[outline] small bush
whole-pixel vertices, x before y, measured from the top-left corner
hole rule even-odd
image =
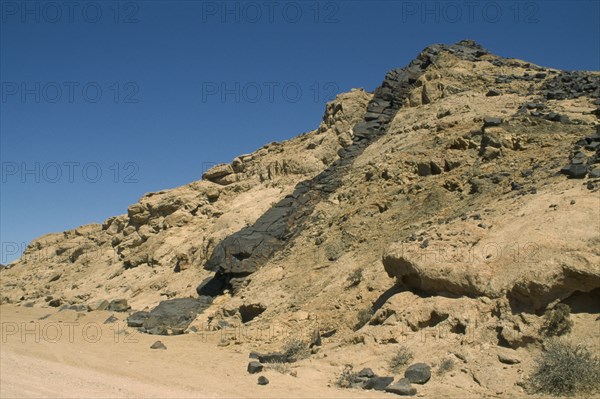
[[[410,361],[413,359],[414,355],[412,351],[406,346],[402,346],[395,351],[389,363],[390,369],[395,372],[397,372]]]
[[[572,330],[573,323],[570,319],[570,307],[565,304],[559,303],[552,309],[547,310],[544,315],[545,320],[541,330],[542,333],[548,337],[562,336],[568,333]]]
[[[362,268],[358,268],[347,278],[348,288],[354,287],[359,285],[361,282],[363,278],[363,270]]]
[[[369,306],[368,308],[364,308],[359,311],[357,317],[357,321],[354,327],[355,331],[359,329],[365,325],[370,321],[373,316],[373,311]]]
[[[286,356],[290,359],[296,360],[300,360],[306,358],[310,356],[310,350],[308,344],[304,341],[300,339],[296,338],[292,338],[284,343],[283,347],[283,351]]]
[[[437,371],[437,374],[441,376],[447,372],[451,371],[454,367],[455,363],[453,359],[447,358],[441,362],[441,363]]]
[[[336,381],[336,386],[340,388],[352,388],[357,380],[357,373],[353,371],[353,365],[346,365]]]
[[[546,349],[535,361],[534,371],[529,378],[527,388],[533,393],[549,394],[555,396],[569,396],[577,394],[589,394],[600,390],[600,360],[591,353],[587,347],[556,339],[552,339],[546,345]]]
[[[269,363],[268,368],[278,372],[282,374],[290,374],[291,372],[290,364],[289,363],[275,362],[273,363]]]

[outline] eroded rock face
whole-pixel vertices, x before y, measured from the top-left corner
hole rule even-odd
[[[461,296],[495,298],[505,298],[535,310],[542,309],[555,300],[563,300],[578,292],[590,292],[600,287],[600,269],[596,266],[600,256],[584,244],[578,254],[568,251],[560,255],[561,260],[546,263],[545,267],[539,267],[538,262],[542,259],[543,251],[554,252],[551,240],[544,242],[549,237],[561,237],[561,229],[560,225],[552,225],[537,237],[532,233],[527,248],[540,258],[518,259],[510,247],[497,245],[498,241],[491,238],[485,229],[479,233],[482,241],[477,243],[468,251],[448,251],[451,246],[438,243],[426,246],[418,246],[405,242],[391,245],[382,258],[383,266],[389,277],[396,279],[398,283],[409,289],[434,294],[448,293]],[[497,259],[489,258],[491,248]],[[574,242],[572,247],[577,248],[581,244]],[[504,234],[500,229],[498,236]],[[594,219],[594,214],[588,216]],[[528,253],[522,249],[522,253]]]
[[[273,254],[284,246],[286,242],[300,230],[317,203],[336,191],[341,186],[341,181],[356,158],[372,143],[386,132],[391,121],[417,85],[418,80],[437,59],[442,52],[448,52],[466,60],[476,60],[487,53],[484,49],[472,42],[464,41],[451,46],[437,45],[428,47],[406,67],[393,70],[388,72],[381,86],[376,89],[362,120],[357,122],[352,129],[352,142],[337,153],[341,157],[313,179],[297,185],[293,193],[276,204],[253,224],[228,237],[218,244],[205,266],[207,270],[218,272],[218,276],[247,275],[253,273],[270,259]],[[324,120],[325,124],[335,124],[336,107],[327,108],[331,115]],[[439,166],[436,171],[442,172]]]
[[[1,272],[2,300],[34,307],[61,303],[65,309],[103,299],[126,298],[133,309],[151,309],[166,298],[208,295],[216,299],[186,330],[192,332],[205,323],[214,328],[228,328],[256,317],[252,324],[270,323],[277,318],[312,333],[304,324],[315,317],[323,324],[317,334],[303,337],[315,347],[322,337],[324,352],[332,341],[395,346],[426,331],[448,341],[452,349],[501,344],[514,348],[540,344],[540,319],[545,307],[583,295],[585,312],[596,313],[599,256],[597,232],[589,226],[598,226],[598,151],[594,94],[583,88],[568,100],[549,100],[539,91],[545,81],[562,73],[490,54],[467,41],[454,46],[432,46],[407,67],[391,71],[374,94],[354,89],[329,103],[319,128],[282,143],[272,143],[208,171],[203,180],[175,189],[145,195],[123,215],[63,233],[48,235],[32,242],[22,259]],[[128,325],[155,333],[178,334],[194,315],[183,307],[160,317],[141,310],[130,315]],[[586,179],[578,182],[558,173],[564,164],[586,166]],[[288,361],[285,354],[271,353],[262,360]],[[357,269],[363,271],[350,285],[346,278]],[[397,390],[410,393],[415,389],[402,383]],[[366,316],[358,331],[353,331],[358,317]],[[473,374],[485,386],[492,379]],[[439,359],[418,358],[439,365]],[[529,360],[520,354],[524,368]],[[578,313],[578,322],[588,314]]]

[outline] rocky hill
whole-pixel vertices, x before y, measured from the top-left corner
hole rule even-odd
[[[22,257],[0,273],[2,303],[82,309],[107,308],[134,311],[131,326],[156,334],[196,333],[234,325],[263,326],[278,323],[294,327],[310,321],[325,345],[316,356],[327,356],[328,351],[349,349],[344,359],[355,363],[364,358],[385,369],[381,358],[397,345],[433,333],[435,340],[416,339],[420,359],[439,367],[448,356],[467,364],[455,377],[440,377],[433,385],[458,395],[467,390],[480,394],[523,393],[519,384],[543,342],[544,314],[562,304],[569,305],[574,324],[569,336],[599,352],[597,317],[600,312],[600,72],[560,71],[494,55],[470,40],[451,45],[430,45],[407,66],[390,71],[373,94],[360,89],[339,95],[327,107],[319,128],[281,143],[273,143],[207,171],[201,180],[176,189],[146,194],[123,215],[61,233],[45,235],[31,242]],[[508,367],[489,354],[505,354],[508,348],[519,355],[521,365]],[[251,347],[278,350],[282,342],[249,340]],[[176,321],[148,322],[151,308],[156,315],[181,316]]]

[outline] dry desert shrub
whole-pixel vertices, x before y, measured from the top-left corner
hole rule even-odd
[[[396,350],[393,355],[389,362],[389,366],[392,371],[397,372],[404,366],[414,358],[414,354],[407,346],[402,346]]]
[[[354,331],[357,331],[369,322],[373,316],[373,310],[369,307],[360,310],[357,315],[357,321],[354,327]]]
[[[548,337],[562,336],[570,332],[574,323],[570,319],[570,307],[565,304],[559,303],[552,309],[547,310],[544,315],[544,323],[541,330],[544,335]]]
[[[350,288],[358,286],[362,281],[363,279],[363,269],[361,268],[357,268],[353,273],[349,275],[347,279],[347,284],[348,282],[347,288]]]
[[[450,371],[454,368],[455,364],[454,360],[450,358],[445,358],[441,363],[438,369],[437,370],[437,374],[441,376],[442,375]]]
[[[574,344],[568,341],[553,339],[545,343],[545,349],[535,361],[534,372],[529,376],[528,389],[533,393],[549,394],[555,396],[571,396],[577,394],[591,394],[600,392],[600,360],[586,346]]]
[[[304,359],[310,356],[310,352],[309,345],[304,341],[300,339],[296,338],[291,338],[284,343],[283,348],[283,352],[287,358],[295,360],[299,360]]]
[[[336,382],[336,386],[340,388],[352,388],[357,379],[357,373],[353,371],[353,365],[346,365],[343,370],[338,377]]]

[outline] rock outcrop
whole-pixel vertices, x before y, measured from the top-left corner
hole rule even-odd
[[[578,309],[577,322],[585,326],[600,304],[599,235],[600,144],[598,126],[599,72],[565,72],[495,55],[469,40],[451,45],[430,45],[407,66],[390,71],[373,94],[358,89],[340,95],[326,106],[322,122],[315,130],[207,168],[201,180],[175,189],[146,194],[123,215],[61,233],[47,235],[32,241],[18,261],[1,270],[1,301],[30,306],[86,307],[91,311],[105,311],[116,298],[111,310],[129,312],[128,327],[155,334],[175,334],[281,322],[288,329],[301,330],[317,355],[334,340],[345,345],[390,345],[426,330],[465,347],[471,345],[521,347],[540,344],[541,314],[561,302]],[[378,380],[374,374],[360,381],[411,395],[415,388],[408,381]],[[463,373],[481,386],[494,386],[494,381],[469,370]],[[275,346],[265,355],[271,360],[290,360]]]

